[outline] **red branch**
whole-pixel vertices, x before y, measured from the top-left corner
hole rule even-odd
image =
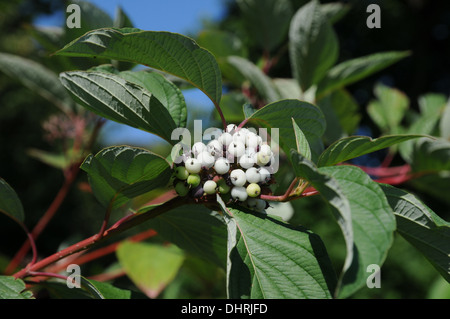
[[[100,239],[99,238],[98,233],[92,236],[66,248],[56,253],[25,268],[14,274],[14,278],[22,278],[28,276],[30,272],[38,271],[66,257],[89,248],[100,241],[125,231],[147,220],[158,216],[163,213],[188,203],[188,201],[177,197],[167,202],[163,205],[156,207],[151,211],[146,213],[133,215],[133,218],[126,219],[122,223],[113,225],[104,232]]]

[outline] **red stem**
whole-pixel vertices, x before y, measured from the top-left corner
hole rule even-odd
[[[123,269],[119,269],[119,270],[112,271],[107,273],[97,274],[99,275],[90,276],[89,279],[103,282],[106,281],[110,281],[123,276],[127,274],[126,273]]]
[[[48,272],[57,273],[61,271],[66,269],[68,265],[73,264],[81,265],[115,252],[120,242],[116,242],[104,247],[98,249],[89,253],[88,253],[64,263],[56,265],[47,269]],[[157,231],[150,229],[132,236],[126,240],[134,242],[139,242],[157,235]]]
[[[29,267],[25,268],[14,274],[15,279],[25,277],[31,272],[39,270],[61,259],[76,253],[87,249],[98,242],[129,229],[149,219],[157,216],[172,209],[188,203],[187,200],[183,200],[178,198],[175,198],[163,205],[157,207],[148,213],[133,215],[134,217],[126,220],[121,224],[111,227],[105,231],[101,239],[98,238],[98,234],[92,236],[79,242],[60,251],[42,260],[37,262]]]
[[[31,247],[36,254],[35,241],[46,227],[61,205],[68,193],[79,172],[81,162],[77,162],[67,169],[64,173],[64,182],[53,201],[32,231],[28,241],[24,242],[5,270],[5,274],[11,274],[21,262]],[[99,119],[95,125],[87,144],[86,150],[90,150],[94,143],[102,126],[106,123],[103,119]],[[81,138],[83,132],[78,130],[76,139]],[[74,147],[79,148],[79,142],[75,142]],[[33,258],[32,265],[36,260],[37,253]]]
[[[410,172],[411,168],[409,164],[405,164],[405,165],[394,167],[376,167],[356,166],[358,167],[368,174],[380,177],[385,177],[397,175],[402,175],[407,174]]]
[[[222,124],[224,128],[224,130],[226,129],[227,125],[227,123],[224,116],[219,104],[218,103],[214,101],[213,104],[214,102],[215,107],[218,112],[222,122]]]
[[[25,241],[19,250],[13,258],[5,270],[5,274],[11,274],[16,268],[20,263],[28,252],[32,244],[39,236],[53,217],[59,208],[66,196],[69,191],[71,186],[74,181],[79,170],[79,165],[73,165],[69,170],[69,172],[66,177],[62,186],[51,204],[47,210],[33,229],[30,235],[29,240]]]

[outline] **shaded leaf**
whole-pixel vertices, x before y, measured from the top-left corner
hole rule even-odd
[[[74,104],[70,96],[61,84],[56,74],[42,65],[38,63],[28,59],[10,54],[4,53],[0,53],[0,70],[4,72],[9,76],[14,79],[21,82],[25,86],[31,90],[49,101],[63,112],[68,113],[74,110]]]
[[[303,133],[296,123],[294,119],[292,117],[292,123],[294,131],[296,137],[297,151],[304,157],[309,160],[311,160],[311,152],[308,141]]]
[[[20,224],[22,224],[24,220],[24,212],[22,204],[17,194],[11,186],[4,180],[0,177],[0,211],[8,216]]]
[[[291,3],[289,0],[279,0],[275,1],[269,0],[238,0],[237,3],[242,13],[242,17],[250,35],[257,43],[261,47],[267,51],[271,51],[281,44],[284,39],[289,27],[289,23],[293,13]]]
[[[197,43],[202,47],[208,50],[213,53],[216,59],[225,58],[229,56],[236,56],[247,57],[247,50],[240,39],[235,35],[229,32],[220,30],[203,30],[199,35],[197,39]]]
[[[409,242],[423,254],[448,282],[450,282],[450,223],[445,221],[436,214],[429,208],[412,194],[389,185],[381,185],[382,188],[395,214],[398,232]]]
[[[124,71],[118,75],[128,81],[136,84],[142,87],[155,96],[158,101],[168,110],[174,122],[176,127],[186,127],[187,115],[187,109],[184,97],[180,89],[176,85],[169,81],[163,75],[153,72],[140,71],[136,72],[130,71]]]
[[[387,132],[395,133],[406,112],[409,107],[409,99],[404,93],[396,89],[380,84],[375,86],[375,93],[377,100],[370,102],[367,108],[368,113],[372,119],[382,131]]]
[[[328,147],[320,156],[318,162],[318,166],[329,166],[349,160],[393,145],[399,143],[415,138],[424,137],[420,135],[389,135],[387,136],[383,136],[375,139],[365,136],[352,136],[340,139]]]
[[[441,118],[439,126],[440,128],[440,136],[445,139],[450,140],[450,100],[449,100],[446,105]]]
[[[292,67],[292,73],[297,80],[304,92],[313,85],[318,83],[325,75],[329,69],[336,62],[338,55],[339,45],[337,37],[326,16],[323,15],[319,1],[313,0],[301,7],[296,13],[292,19],[289,32],[289,50],[290,60]]]
[[[108,119],[153,133],[163,138],[170,143],[176,143],[171,138],[172,131],[177,127],[167,108],[153,95],[143,88],[116,75],[103,72],[72,71],[61,73],[60,78],[63,84],[74,97],[77,101],[89,110],[99,115]]]
[[[325,121],[322,113],[319,108],[311,104],[297,100],[281,100],[267,105],[253,113],[248,119],[266,128],[279,128],[279,139],[280,145],[288,155],[291,148],[295,149],[297,144],[295,134],[292,128],[292,117],[298,126],[302,131],[310,145],[312,151],[318,153],[321,148],[321,143],[320,139],[325,129]]]
[[[415,145],[413,151],[411,161],[411,167],[413,172],[435,172],[447,170],[448,172],[450,169],[450,142],[442,139],[433,140],[425,138],[418,141]]]
[[[342,88],[356,82],[373,74],[391,65],[408,56],[411,53],[402,51],[391,51],[387,52],[377,53],[345,61],[336,65],[329,70],[324,78],[320,82],[318,85],[317,94],[318,99],[319,99],[337,89]]]
[[[321,109],[325,117],[327,125],[324,137],[327,143],[331,143],[341,138],[353,133],[357,129],[361,116],[358,105],[352,96],[344,89],[339,89],[326,96],[326,97],[320,100],[317,104]]]
[[[227,230],[225,225],[221,219],[215,213],[203,206],[195,205],[188,205],[172,210],[153,219],[145,223],[145,227],[154,229],[163,237],[168,241],[176,245],[182,249],[202,258],[208,260],[225,269],[226,267],[226,234]]]
[[[250,61],[244,58],[236,56],[231,56],[226,59],[226,61],[229,66],[234,68],[234,72],[238,72],[255,87],[259,94],[268,102],[272,102],[276,101],[280,99],[280,95],[278,92],[276,87],[272,81],[271,78],[264,74],[260,68],[259,68]]]
[[[334,3],[330,3],[322,4],[321,7],[322,14],[329,20],[329,22],[333,24],[337,22],[343,18],[347,13],[350,9],[350,5],[342,3],[336,2]]]
[[[166,186],[169,180],[171,174],[171,170],[167,161],[160,156],[143,149],[129,147],[127,146],[107,147],[95,155],[88,156],[82,165],[81,168],[88,173],[89,182],[92,188],[94,195],[101,204],[106,207],[116,208],[133,198],[157,188]]]

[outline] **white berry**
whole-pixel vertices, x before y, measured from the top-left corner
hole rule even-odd
[[[236,199],[242,202],[244,202],[248,197],[248,195],[245,187],[239,186],[235,186],[237,187],[233,187],[231,191],[231,195],[233,199]]]
[[[260,146],[259,152],[262,154],[270,157],[272,154],[272,152],[270,146],[268,144],[264,144]]]
[[[252,132],[250,132],[246,137],[246,145],[249,149],[249,147],[255,149],[262,143],[262,138],[256,134]]]
[[[203,186],[203,189],[206,194],[215,194],[216,192],[217,185],[216,182],[212,181],[213,180],[209,180],[205,182]]]
[[[214,165],[215,159],[208,151],[204,151],[197,156],[197,160],[201,163],[201,167],[206,169],[210,168]]]
[[[240,142],[244,144],[245,145],[246,140],[246,136],[244,132],[242,132],[242,129],[233,134],[232,139],[233,137],[233,142]]]
[[[245,169],[251,168],[255,163],[255,159],[253,155],[245,154],[239,158],[238,162],[241,167]]]
[[[270,181],[271,175],[269,171],[265,168],[261,167],[260,169],[259,167],[260,181],[262,183],[268,183]]]
[[[226,132],[231,133],[233,133],[234,129],[235,131],[237,127],[235,124],[229,124],[228,126],[227,124]]]
[[[208,143],[207,148],[208,152],[213,156],[217,157],[218,156],[222,156],[223,152],[223,147],[221,143],[217,140],[213,140]]]
[[[227,146],[233,141],[233,138],[231,134],[227,132],[224,132],[218,139],[218,140],[222,145]]]
[[[233,185],[238,186],[244,186],[247,181],[246,178],[246,174],[243,170],[239,169],[234,169],[230,174],[230,178]]]
[[[201,162],[197,159],[193,158],[189,158],[185,163],[185,166],[187,171],[192,174],[199,173],[201,169]]]
[[[202,152],[207,150],[207,148],[205,144],[201,142],[196,142],[192,147],[192,152],[196,158]]]
[[[260,173],[259,173],[257,168],[253,167],[250,168],[246,170],[248,171],[245,172],[247,181],[250,183],[259,183],[261,179]]]
[[[221,157],[222,158],[217,159],[214,165],[214,168],[217,173],[220,174],[220,175],[225,174],[229,171],[230,167],[230,165],[229,161],[225,158]]]
[[[235,157],[241,157],[245,152],[245,144],[239,141],[235,141],[231,143],[230,144],[228,147],[228,152]]]

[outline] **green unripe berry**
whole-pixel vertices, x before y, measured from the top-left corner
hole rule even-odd
[[[225,194],[229,193],[231,189],[229,185],[227,185],[226,181],[223,179],[222,179],[217,182],[218,190],[220,194]]]
[[[259,185],[255,183],[252,183],[247,186],[246,191],[249,197],[256,197],[260,195],[261,193],[261,189]]]
[[[200,184],[201,180],[200,175],[198,174],[190,174],[187,178],[187,183],[193,187],[196,187]]]
[[[189,187],[183,182],[179,182],[175,185],[175,189],[178,195],[183,197],[187,195],[189,191]]]
[[[179,166],[175,168],[175,172],[174,173],[175,177],[181,180],[186,180],[188,178],[189,174],[189,173],[184,166]]]
[[[215,194],[216,192],[217,185],[216,182],[212,181],[213,180],[209,180],[205,182],[203,186],[204,192],[207,194]]]

